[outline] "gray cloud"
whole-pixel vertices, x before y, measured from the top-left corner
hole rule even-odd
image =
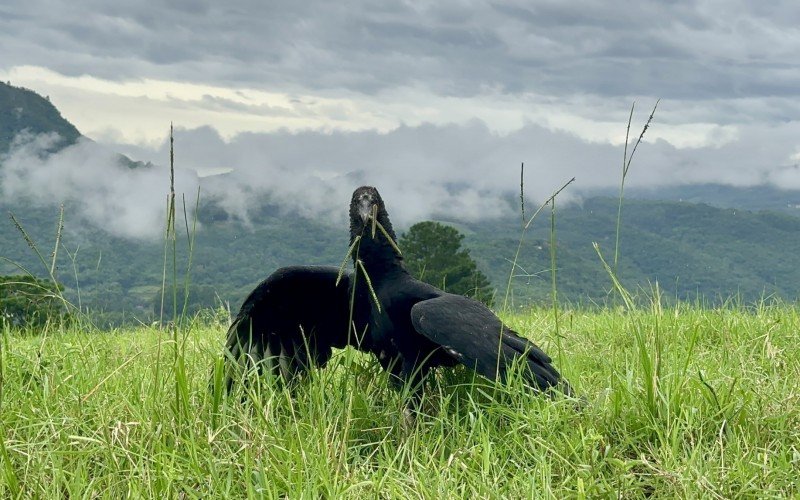
[[[731,6],[726,2],[638,2],[614,9],[608,3],[589,0],[574,2],[517,1],[437,2],[254,2],[152,2],[80,0],[69,2],[11,0],[0,8],[0,41],[4,48],[4,65],[39,64],[69,75],[89,74],[106,78],[158,78],[226,85],[241,85],[268,90],[346,90],[372,93],[400,86],[422,85],[439,95],[477,95],[492,87],[510,93],[534,92],[557,96],[589,94],[607,97],[642,95],[684,100],[797,97],[800,87],[800,67],[794,62],[800,50],[800,16],[793,1],[771,2],[768,8],[752,1]]]

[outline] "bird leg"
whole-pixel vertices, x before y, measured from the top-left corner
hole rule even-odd
[[[403,408],[403,425],[405,429],[409,429],[415,425],[417,415],[422,412],[422,405],[424,394],[424,383],[430,367],[423,363],[418,365],[407,358],[403,358],[402,367],[400,371],[400,379],[402,382],[402,389],[409,392]]]

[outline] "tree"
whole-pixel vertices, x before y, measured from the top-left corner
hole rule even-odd
[[[38,279],[32,276],[18,275],[0,276],[0,325],[6,323],[16,327],[40,326],[49,321],[68,319],[68,314],[60,294],[63,289],[62,285],[56,285],[52,282]]]
[[[464,235],[454,228],[437,222],[425,221],[414,225],[405,233],[401,235],[398,242],[408,269],[416,278],[449,292],[474,298],[488,305],[493,302],[493,290],[487,277],[477,267],[477,263],[469,256],[469,251],[461,246]]]

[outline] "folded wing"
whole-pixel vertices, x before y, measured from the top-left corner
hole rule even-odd
[[[484,305],[474,300],[459,295],[445,294],[439,297],[419,302],[411,308],[412,323],[416,331],[438,344],[450,355],[466,366],[493,380],[504,380],[514,360],[518,359],[524,362],[526,381],[541,391],[556,387],[567,393],[571,392],[567,383],[561,379],[559,372],[551,365],[551,358],[533,343],[519,336],[507,327]]]

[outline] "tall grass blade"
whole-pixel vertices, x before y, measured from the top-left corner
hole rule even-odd
[[[384,226],[376,219],[378,218],[373,218],[374,223],[388,241],[390,245],[393,249],[398,255],[403,255],[399,247],[394,240],[388,233]],[[374,230],[373,235],[374,237]]]
[[[53,284],[53,292],[48,296],[58,299],[62,304],[67,312],[72,311],[76,316],[81,314],[81,311],[65,298],[62,291],[55,274],[56,266],[57,246],[52,255],[52,259],[50,265],[46,262],[44,257],[33,239],[28,233],[13,213],[9,211],[9,216],[16,229],[19,231],[29,247],[33,250],[46,271],[50,280]],[[60,244],[61,233],[63,229],[63,206],[62,204],[58,225],[56,239],[56,245]],[[35,275],[25,268],[7,258],[3,257],[1,258],[10,263],[19,269],[24,271],[30,277],[35,278]]]
[[[528,229],[540,212],[547,206],[565,189],[573,182],[575,181],[575,177],[573,177],[558,189],[552,193],[550,197],[541,204],[523,227],[518,245],[512,262],[503,303],[502,310],[507,311],[511,289],[512,289],[512,283],[519,258],[525,235]]]
[[[51,255],[51,263],[50,270],[49,274],[53,277],[55,277],[57,260],[58,250],[61,240],[64,224],[64,207],[63,202],[60,206],[58,223],[56,233],[56,238],[53,251]]]
[[[345,256],[340,266],[335,284],[337,286],[338,286],[346,270],[347,264],[355,249],[359,243],[362,235],[356,235]]]
[[[561,364],[562,355],[561,342],[560,319],[560,315],[558,299],[557,278],[557,250],[556,227],[556,208],[555,197],[551,202],[550,235],[550,249],[551,271],[551,289],[552,305],[554,317],[555,334],[557,345],[559,364]]]
[[[523,227],[525,226],[525,215],[524,192],[524,162],[522,162],[520,169],[520,203],[522,223]]]
[[[376,293],[373,287],[371,279],[361,259],[357,259],[357,265],[361,270],[364,276],[365,281],[368,287],[371,297],[373,300],[379,313],[381,312],[381,306]]]
[[[656,102],[631,152],[630,157],[628,154],[630,128],[635,107],[635,102],[632,104],[626,131],[622,170],[622,175],[620,185],[618,209],[615,236],[615,244],[613,266],[614,273],[618,272],[619,243],[620,239],[621,219],[622,209],[624,197],[624,186],[633,157],[636,151],[651,123],[660,100],[659,98]]]

